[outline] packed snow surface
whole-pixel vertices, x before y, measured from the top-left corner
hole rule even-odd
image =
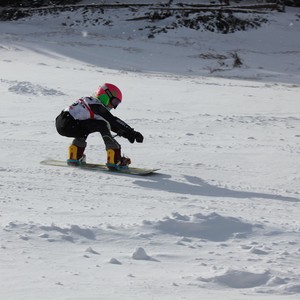
[[[0,122],[1,136],[0,177],[0,298],[7,300],[55,299],[59,300],[138,299],[299,299],[300,295],[300,72],[300,9],[289,8],[286,13],[268,13],[269,22],[254,30],[224,35],[210,32],[178,28],[149,39],[145,36],[147,21],[125,21],[130,10],[108,11],[102,17],[111,20],[110,26],[83,22],[79,11],[33,17],[12,22],[0,22],[0,81],[1,101]],[[58,135],[53,124],[61,110],[82,96],[92,95],[102,82],[111,82],[119,86],[123,93],[123,102],[114,113],[145,136],[144,144],[132,144],[119,137],[123,152],[131,158],[133,166],[161,168],[155,176],[141,177],[41,165],[40,161],[49,158],[65,160],[70,139]],[[101,135],[94,133],[88,138],[87,157],[90,162],[105,162],[106,154]],[[234,67],[232,52],[242,59],[242,66]]]

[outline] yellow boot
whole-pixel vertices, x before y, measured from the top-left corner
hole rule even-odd
[[[108,149],[107,152],[107,164],[106,164],[109,169],[116,170],[127,168],[128,168],[128,166],[131,162],[130,158],[129,158],[122,156],[121,155],[121,149]]]
[[[70,144],[68,151],[68,155],[67,164],[73,166],[78,166],[82,164],[86,163],[86,157],[84,154],[85,147],[79,147],[73,144],[71,146]]]

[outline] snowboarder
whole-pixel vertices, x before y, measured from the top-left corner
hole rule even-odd
[[[136,131],[123,121],[109,113],[112,108],[116,109],[122,100],[122,94],[118,87],[110,83],[105,83],[98,88],[95,96],[82,97],[70,106],[64,109],[56,119],[56,129],[60,135],[75,138],[69,147],[67,163],[70,165],[78,166],[85,163],[86,158],[84,152],[87,145],[86,139],[90,133],[99,132],[102,136],[107,152],[107,167],[111,169],[116,169],[127,168],[131,161],[130,159],[121,155],[121,146],[112,135],[111,131],[127,139],[132,143],[137,142],[142,143],[144,138],[142,134]]]

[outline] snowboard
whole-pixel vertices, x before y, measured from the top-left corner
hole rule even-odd
[[[128,174],[133,175],[144,176],[153,174],[155,171],[160,170],[156,168],[151,169],[147,168],[143,168],[129,167],[125,169],[115,170],[108,169],[106,165],[102,164],[88,163],[83,164],[79,166],[69,166],[66,161],[49,159],[48,160],[44,160],[40,162],[41,164],[45,165],[62,167],[66,167],[76,169],[80,169],[98,171],[114,173]]]

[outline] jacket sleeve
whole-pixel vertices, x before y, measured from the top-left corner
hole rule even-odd
[[[111,130],[121,136],[125,137],[135,131],[134,130],[133,128],[132,128],[126,123],[120,119],[112,115],[104,106],[95,104],[91,104],[90,107],[92,111],[96,114],[100,115],[103,118],[110,124],[111,128]]]

